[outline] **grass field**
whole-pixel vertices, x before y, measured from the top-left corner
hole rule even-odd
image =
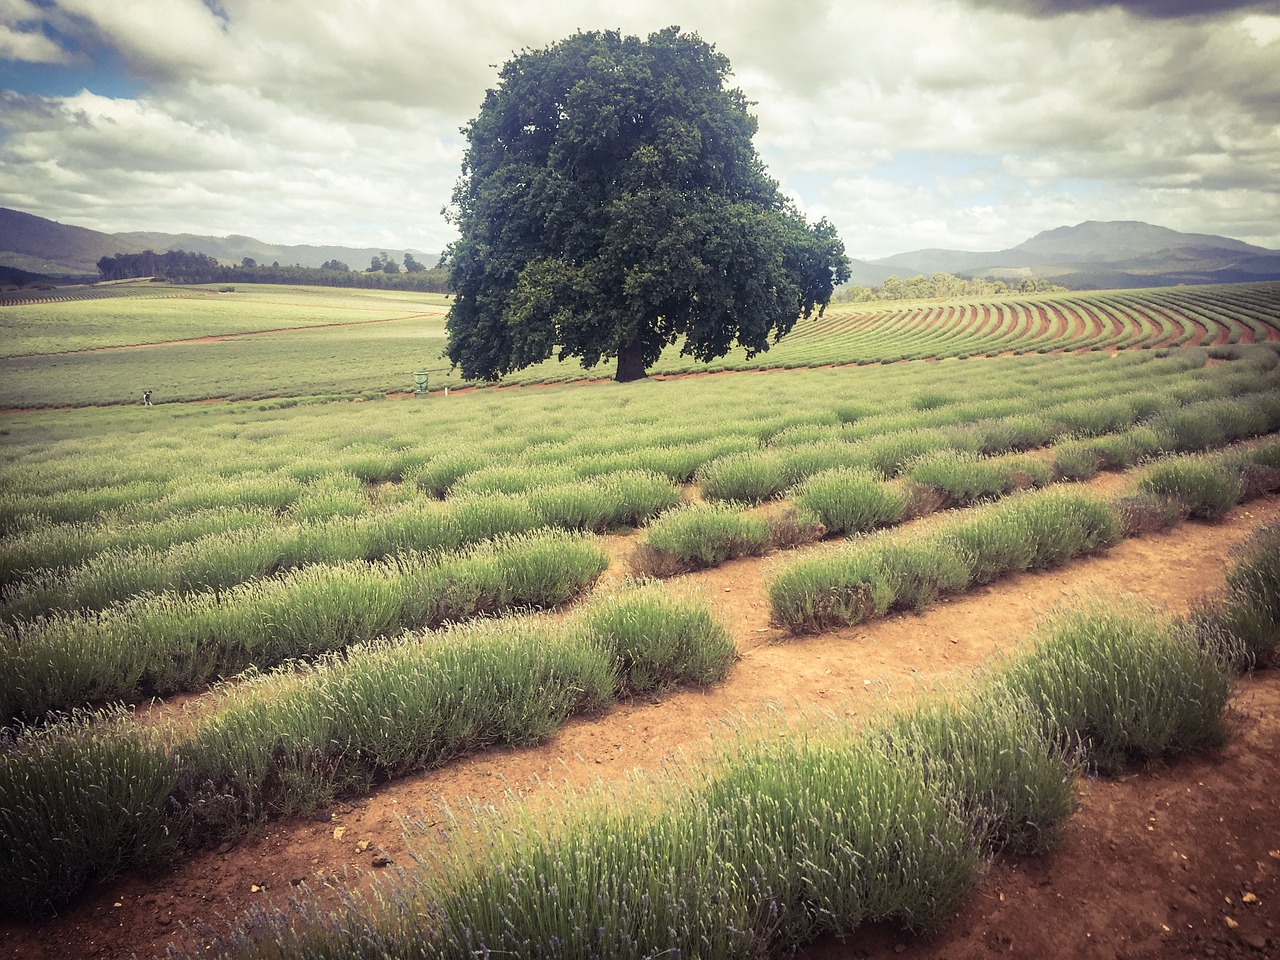
[[[376,292],[263,288],[5,306],[4,407],[0,463],[0,836],[0,899],[12,913],[41,914],[118,873],[174,864],[273,821],[499,745],[542,744],[573,717],[596,717],[616,702],[722,683],[748,639],[728,632],[711,599],[677,581],[631,581],[628,572],[666,577],[760,555],[777,639],[838,629],[1104,551],[1123,540],[1225,516],[1242,500],[1280,488],[1280,401],[1280,284],[834,310],[762,356],[713,365],[740,374],[511,390],[464,390],[401,402],[382,400],[426,369],[434,387],[463,386],[443,365],[443,299]],[[490,949],[535,955],[549,942],[632,956],[659,947],[725,957],[780,950],[873,920],[930,930],[954,912],[996,850],[1042,850],[1072,808],[1075,778],[1218,743],[1231,672],[1270,658],[1275,537],[1244,554],[1221,602],[1184,623],[1156,611],[1098,607],[1065,616],[1037,634],[1033,652],[977,679],[965,695],[888,715],[858,734],[827,720],[796,746],[773,732],[673,781],[639,784],[626,804],[587,803],[498,834],[481,857],[462,838],[396,900],[347,912],[334,956],[419,936],[431,956]],[[120,705],[202,691],[198,709],[144,725]],[[1120,498],[1073,486],[1102,470],[1133,471]],[[583,866],[602,863],[623,882],[603,900]],[[585,372],[553,363],[512,379],[530,384]],[[548,926],[548,882],[563,891],[564,926]],[[273,927],[286,956],[308,932]],[[668,355],[654,372],[689,372],[691,364]],[[134,396],[148,386],[161,403],[141,409]]]
[[[229,294],[212,287],[175,287],[163,298],[152,289],[116,288],[113,295],[66,301],[0,305],[6,341],[0,360],[0,407],[72,406],[131,403],[150,387],[159,402],[217,399],[371,399],[413,389],[413,372],[427,371],[432,391],[466,385],[443,359],[446,297],[431,294],[244,285]],[[767,369],[1046,352],[1154,348],[1193,345],[1219,348],[1280,338],[1280,283],[1260,283],[1097,294],[1072,294],[959,302],[832,307],[824,317],[804,322],[770,351],[749,359],[739,350],[709,364],[697,364],[670,347],[650,372],[656,374]],[[577,363],[551,360],[507,377],[505,383],[541,384],[612,376],[609,363],[586,371]],[[212,344],[170,343],[202,337],[226,337]],[[359,325],[335,330],[331,324]]]
[[[147,288],[115,287],[113,296],[6,304],[6,340],[0,356],[11,357],[50,354],[305,327],[443,315],[449,298],[431,294],[406,295],[390,291],[288,287],[275,285],[207,286],[173,286],[161,284]]]

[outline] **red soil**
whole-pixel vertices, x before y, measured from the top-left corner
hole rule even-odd
[[[1033,318],[1032,328],[1030,334],[1031,338],[1035,339],[1043,337],[1050,332],[1052,323],[1057,322],[1065,329],[1065,323],[1056,315],[1052,322],[1041,304],[1031,304],[1026,308]]]
[[[1187,345],[1196,346],[1205,346],[1210,345],[1206,342],[1209,338],[1209,333],[1208,329],[1203,322],[1195,318],[1184,315],[1184,318],[1189,322],[1193,329],[1193,335]]]
[[[236,914],[264,901],[285,902],[297,883],[361,888],[387,875],[372,865],[379,856],[409,864],[397,816],[417,811],[430,824],[439,801],[465,811],[469,800],[500,805],[512,793],[537,797],[566,784],[624,780],[632,770],[679,767],[679,754],[705,750],[724,721],[776,711],[822,710],[853,718],[877,711],[923,684],[960,681],[980,664],[1024,641],[1036,619],[1061,602],[1125,589],[1184,614],[1197,598],[1220,590],[1228,551],[1260,525],[1280,520],[1280,496],[1239,507],[1221,525],[1185,524],[1168,534],[1124,542],[1107,553],[1049,572],[1015,576],[932,609],[804,639],[789,638],[769,623],[765,587],[775,558],[743,560],[674,581],[709,597],[737,640],[742,658],[725,683],[709,690],[679,692],[658,703],[634,702],[616,706],[600,718],[575,721],[539,748],[490,751],[435,771],[402,779],[310,817],[279,822],[236,845],[201,854],[158,878],[121,877],[89,892],[54,920],[37,924],[0,923],[0,957],[38,958],[154,956],[171,941],[191,944],[189,925]],[[873,928],[848,941],[814,945],[808,955],[826,960],[897,956],[958,960],[989,955],[1048,958],[1262,957],[1280,952],[1280,798],[1274,771],[1280,767],[1280,675],[1271,672],[1243,682],[1235,702],[1237,738],[1223,751],[1114,781],[1088,783],[1063,845],[1042,859],[998,864],[959,915],[932,939],[915,940]],[[632,538],[612,537],[610,580],[624,575]],[[1106,476],[1098,486],[1115,489],[1124,480]]]

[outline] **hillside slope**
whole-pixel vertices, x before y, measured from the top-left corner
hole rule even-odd
[[[1280,279],[1280,252],[1226,237],[1178,231],[1137,221],[1089,222],[1047,230],[1014,247],[999,251],[918,250],[872,261],[868,264],[902,277],[939,272],[1005,278],[1038,277],[1078,289],[1108,289]]]
[[[96,263],[99,258],[116,254],[141,252],[145,248],[125,239],[85,228],[67,225],[12,209],[0,208],[0,264],[36,274],[63,274],[98,275]]]

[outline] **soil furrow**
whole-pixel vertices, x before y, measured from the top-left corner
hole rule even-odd
[[[406,813],[437,821],[439,802],[464,811],[469,803],[500,804],[511,795],[542,796],[564,784],[623,781],[633,770],[655,770],[708,748],[728,723],[777,711],[821,710],[857,720],[924,686],[963,676],[1024,640],[1038,618],[1062,602],[1122,591],[1134,592],[1184,614],[1198,598],[1219,592],[1229,551],[1260,525],[1280,520],[1280,497],[1271,496],[1238,508],[1221,524],[1186,523],[1166,534],[1123,542],[1104,554],[1041,573],[1018,575],[933,607],[922,615],[907,614],[803,639],[791,639],[769,625],[763,587],[774,559],[736,561],[678,580],[709,597],[733,632],[742,655],[726,683],[710,690],[678,692],[658,702],[633,702],[614,707],[600,718],[574,721],[541,747],[486,752],[430,773],[404,778],[311,817],[278,822],[235,846],[206,852],[158,878],[123,877],[92,891],[52,922],[0,926],[0,954],[41,960],[75,954],[108,958],[158,955],[169,941],[190,936],[181,925],[233,915],[265,900],[284,901],[297,884],[320,885],[334,877],[341,886],[361,887],[386,873],[372,867],[374,855],[408,863],[398,817]],[[959,956],[989,935],[1003,938],[1003,914],[987,918],[987,899],[975,905],[965,935],[952,930],[946,951],[913,944],[914,956]],[[1123,808],[1125,784],[1100,784],[1072,825],[1072,835],[1089,836],[1093,795],[1121,793],[1110,803]],[[1225,785],[1236,779],[1234,768],[1221,757],[1204,760]],[[996,878],[1043,867],[1055,885],[1051,859],[1030,865],[995,869]],[[1265,822],[1274,849],[1280,846],[1280,812],[1272,808]],[[1072,928],[1086,921],[1072,907],[1060,919]],[[1078,892],[1090,893],[1089,873],[1077,871]],[[1252,683],[1275,689],[1274,675]],[[845,945],[839,956],[867,956]],[[1135,803],[1147,804],[1146,793],[1134,788]],[[1101,850],[1091,864],[1108,860]]]

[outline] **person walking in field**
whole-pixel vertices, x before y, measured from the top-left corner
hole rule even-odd
[[[143,404],[146,406],[152,406],[152,390],[146,390],[143,394]]]

